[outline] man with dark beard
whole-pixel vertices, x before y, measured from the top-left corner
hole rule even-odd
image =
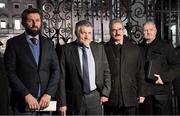
[[[21,16],[22,20],[22,24],[26,31],[22,34],[12,38],[7,41],[7,45],[4,56],[4,61],[9,80],[10,85],[11,89],[11,101],[12,109],[14,114],[30,114],[43,114],[37,111],[47,108],[50,102],[55,96],[59,75],[59,66],[57,57],[52,41],[49,39],[44,37],[40,34],[42,22],[42,13],[37,9],[31,8],[24,10]]]

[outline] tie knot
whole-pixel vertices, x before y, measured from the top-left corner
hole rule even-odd
[[[89,47],[83,46],[82,49],[83,52],[87,52],[86,51],[88,48]]]
[[[34,45],[37,45],[37,39],[36,38],[32,38],[30,39]]]

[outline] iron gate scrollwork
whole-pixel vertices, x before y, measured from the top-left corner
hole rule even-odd
[[[109,40],[109,20],[115,18],[121,18],[124,23],[127,30],[128,34],[131,39],[135,40],[136,43],[141,42],[143,37],[142,34],[142,25],[140,20],[138,19],[144,20],[145,11],[144,4],[143,0],[89,0],[48,0],[42,3],[42,9],[44,16],[44,29],[43,33],[47,36],[52,38],[56,43],[66,43],[75,39],[74,33],[74,26],[77,21],[83,19],[90,20],[94,26],[94,41],[101,42],[105,42]]]
[[[162,39],[167,36],[170,40],[172,38],[171,31],[170,27],[174,24],[176,24],[176,35],[174,39],[175,44],[179,45],[180,43],[178,39],[179,35],[178,26],[179,28],[179,18],[178,14],[179,2],[178,0],[159,1],[157,0],[45,0],[42,4],[42,9],[44,16],[44,29],[43,33],[47,36],[52,38],[56,43],[66,43],[72,41],[76,39],[74,35],[74,26],[77,21],[84,19],[90,20],[94,26],[94,41],[101,42],[105,42],[109,40],[109,20],[115,18],[120,18],[123,22],[127,30],[129,38],[133,40],[137,43],[142,42],[143,38],[143,31],[142,27],[143,23],[149,20],[157,22],[158,28]]]
[[[71,14],[71,2],[69,1],[63,0],[65,1],[57,1],[59,0],[52,1],[48,0],[50,1],[43,3],[42,7],[43,15],[43,24],[44,28],[43,34],[46,36],[51,38],[55,43],[59,44],[59,43],[61,40],[66,43],[68,42],[68,40],[72,38],[71,35],[72,35]]]

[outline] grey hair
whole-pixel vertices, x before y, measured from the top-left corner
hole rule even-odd
[[[80,31],[80,27],[84,26],[89,27],[93,27],[91,23],[92,22],[90,22],[87,20],[82,20],[78,22],[77,22],[75,26],[75,33],[78,38]]]
[[[156,29],[156,24],[152,21],[148,21],[144,23],[143,26],[143,27],[147,24],[152,24]]]
[[[118,23],[122,24],[123,28],[124,28],[123,22],[119,19],[112,19],[109,24],[110,33],[112,30],[112,25],[116,23]]]

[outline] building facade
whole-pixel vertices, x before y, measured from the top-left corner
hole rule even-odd
[[[3,44],[4,45],[0,47],[0,52],[4,52],[5,47],[7,39],[8,39],[21,33],[25,30],[24,29],[21,24],[21,14],[24,9],[32,7],[37,7],[37,0],[0,0],[0,40]]]

